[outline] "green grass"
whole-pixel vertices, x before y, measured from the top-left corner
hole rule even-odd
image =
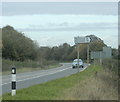
[[[85,79],[86,79],[91,76],[95,73],[103,69],[101,68],[103,67],[98,66],[92,67],[94,66],[91,66],[82,72],[75,74],[74,74],[70,76],[58,79],[44,83],[39,85],[31,86],[31,87],[19,90],[17,90],[17,95],[13,96],[9,95],[11,94],[9,93],[3,95],[3,100],[53,100],[58,99],[63,96],[64,96],[64,92],[68,89],[71,88],[77,84],[81,81]]]
[[[13,65],[16,66],[17,70],[17,73],[28,72],[35,71],[43,69],[46,70],[44,69],[49,69],[59,67],[62,65],[55,61],[46,61],[46,60],[42,62],[38,61],[24,61],[22,62],[18,61],[14,61],[3,59],[2,60],[2,74],[5,75],[12,73],[11,72],[11,68]]]

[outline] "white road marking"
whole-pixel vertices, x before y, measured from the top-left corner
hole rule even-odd
[[[50,73],[42,75],[29,78],[28,78],[21,80],[16,81],[18,82],[23,81],[36,78],[44,76],[53,74],[66,70],[72,68],[70,67],[60,70]],[[3,84],[1,85],[3,85],[11,83],[12,82],[8,82]]]
[[[72,68],[70,67],[60,70],[55,71],[51,73],[46,74],[33,77],[24,79],[22,80],[18,80],[17,82],[23,81],[31,79],[33,79],[44,76],[53,74],[66,70]],[[80,71],[80,72],[85,70],[88,66],[87,66],[83,68],[84,69]],[[3,84],[1,85],[3,85],[11,83],[12,82],[8,82]],[[28,75],[27,74],[27,76],[28,76]]]
[[[19,76],[19,78],[29,77],[41,74],[45,74],[47,72],[59,70],[60,66],[59,68],[57,68],[54,70],[55,69],[43,70],[44,71],[39,73],[37,72],[39,71],[34,71],[38,73],[33,73],[32,74],[31,76],[29,72],[28,71],[29,74],[27,75]],[[11,79],[3,79],[9,81]],[[62,66],[60,67],[62,67],[66,66],[64,65]],[[8,76],[11,77],[11,75]]]

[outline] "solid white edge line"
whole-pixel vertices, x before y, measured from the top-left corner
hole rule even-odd
[[[37,75],[36,75],[36,73],[33,74],[32,76],[31,75],[19,76],[19,78],[24,78],[24,77],[32,77],[33,76],[34,77],[36,75],[36,76],[40,74],[45,74],[47,71],[52,71],[53,69],[48,69],[48,70],[45,70],[45,72],[42,72],[42,73],[37,73]],[[60,67],[64,67],[64,65],[57,68],[56,69],[59,69]],[[4,79],[4,80],[8,80],[9,81],[8,79]],[[11,75],[9,75],[11,77]],[[56,70],[55,70],[56,71]],[[36,71],[37,72],[37,71]],[[35,75],[34,74],[35,74]]]
[[[68,67],[68,68],[63,69],[55,72],[53,73],[46,74],[34,77],[28,78],[21,80],[15,81],[18,82],[26,80],[32,79],[44,76],[49,75],[63,71],[71,68],[72,67]],[[89,65],[87,66],[82,70],[80,72],[85,70]],[[12,82],[10,82],[2,84],[3,85],[11,83]]]
[[[72,67],[69,67],[58,71],[56,71],[52,73],[42,75],[34,77],[28,78],[21,80],[15,81],[18,82],[26,80],[32,79],[44,76],[49,75],[63,71],[71,68]],[[3,85],[11,83],[12,82],[8,82],[3,84],[1,85]]]

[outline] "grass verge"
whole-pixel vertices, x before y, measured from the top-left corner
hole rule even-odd
[[[86,80],[82,80],[77,83],[72,87],[65,90],[64,92],[64,96],[58,98],[60,101],[61,99],[68,100],[118,100],[118,84],[116,80],[117,79],[115,79],[110,76],[109,75],[111,74],[105,75],[107,74],[103,71],[99,72],[96,72],[98,73],[91,76],[89,76],[89,78],[84,79]]]
[[[82,72],[75,74],[72,75],[64,78],[58,79],[48,82],[38,85],[32,86],[31,87],[20,90],[17,90],[17,95],[16,95],[12,97],[10,94],[11,93],[5,94],[3,96],[3,100],[55,100],[59,99],[58,100],[62,98],[63,99],[65,98],[62,96],[66,95],[65,91],[66,92],[71,88],[78,84],[81,81],[86,79],[102,69],[100,66],[94,66],[96,67],[91,66]]]
[[[46,61],[46,60],[42,62],[36,61],[23,61],[25,62],[14,61],[2,59],[2,73],[3,75],[7,75],[11,73],[11,68],[14,64],[15,65],[17,69],[17,73],[28,72],[40,70],[43,69],[41,70],[45,69],[49,69],[58,67],[62,66],[62,65],[55,61]]]
[[[24,67],[23,68],[19,68],[17,69],[17,73],[30,72],[41,70],[43,70],[42,68],[34,68],[28,67],[30,68]],[[44,71],[45,70],[55,68],[62,66],[62,64],[57,64],[53,65],[49,65],[44,67]],[[3,70],[2,75],[6,75],[11,74],[11,70],[7,71],[9,70],[5,71],[4,72]]]

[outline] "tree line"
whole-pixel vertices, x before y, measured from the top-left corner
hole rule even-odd
[[[74,45],[72,46],[67,43],[62,44],[58,46],[51,47],[45,46],[47,47],[39,47],[37,43],[24,35],[23,33],[19,32],[12,27],[11,26],[7,26],[2,28],[2,56],[4,59],[8,59],[17,61],[21,61],[30,60],[39,61],[41,62],[45,60],[49,60],[64,61],[70,61],[76,58],[77,52],[76,46]],[[107,46],[102,40],[94,35],[88,35],[89,38],[90,36],[91,41],[89,45],[90,47],[90,51],[101,51],[103,46]],[[80,47],[80,58],[84,60],[86,60],[87,56],[87,44],[81,44]],[[117,50],[115,49],[112,51],[114,52]],[[115,57],[116,56],[115,54],[117,53],[114,53]]]

